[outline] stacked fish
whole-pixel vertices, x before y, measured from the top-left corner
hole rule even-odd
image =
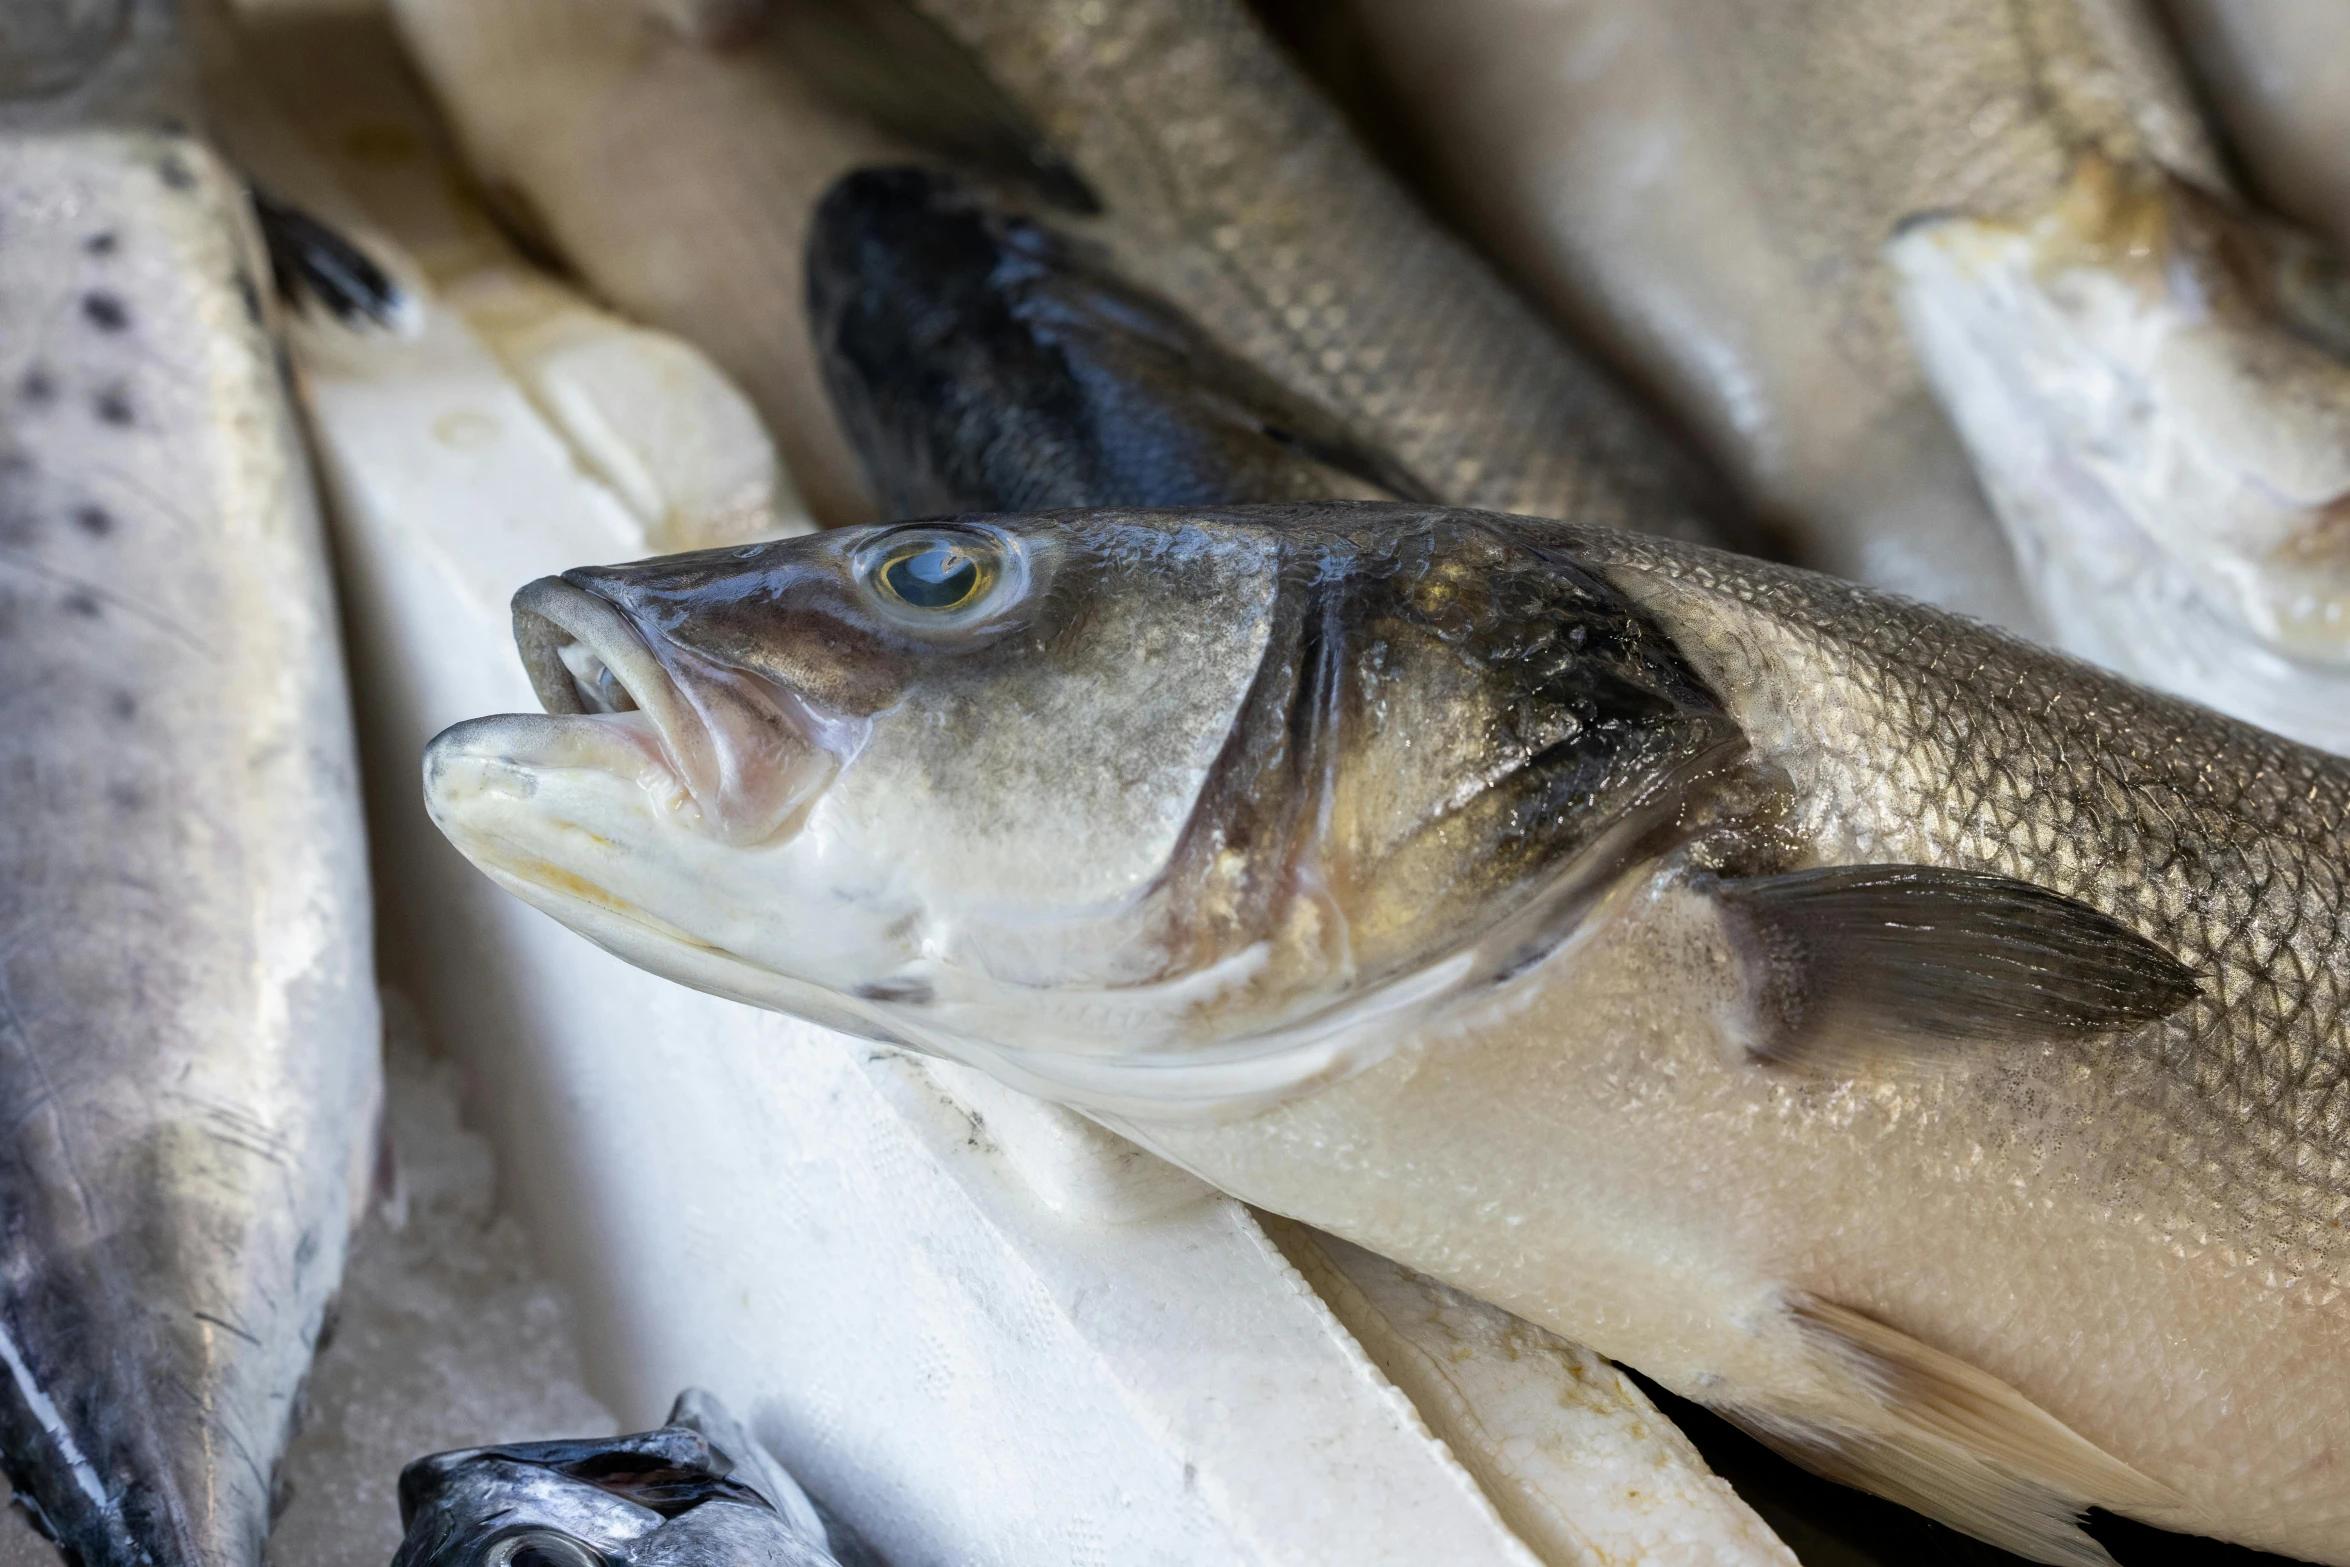
[[[330,1559],[450,1567],[980,1562],[1706,1563],[2350,1559],[2350,509],[2350,7],[2326,0],[1206,0],[389,0],[386,6],[25,0],[0,21],[0,631],[14,650],[0,998],[11,1137],[0,1145],[0,1450],[24,1512],[83,1567],[254,1567],[345,1253],[413,1150],[379,1149],[376,951],[465,1076],[602,1397],[642,1435],[532,1430],[582,1399],[422,1426],[446,1453],[345,1444],[378,1501]],[[334,1344],[319,1386],[363,1388],[367,1345]]]

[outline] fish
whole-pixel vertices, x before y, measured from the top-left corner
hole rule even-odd
[[[489,878],[626,960],[689,986],[967,1064],[1083,1112],[1238,1198],[1340,1237],[1622,1362],[1819,1470],[2043,1563],[2106,1562],[2074,1517],[2084,1507],[2336,1565],[2350,1560],[2350,1483],[2328,1457],[2350,1439],[2350,1016],[2350,764],[1947,613],[1803,570],[1611,528],[1390,502],[981,515],[869,528],[539,579],[515,596],[516,645],[545,712],[465,721],[427,748],[422,783],[434,822]]]
[[[2265,206],[2328,240],[2338,253],[2350,252],[2350,94],[2343,91],[2338,64],[2350,50],[2350,12],[2328,0],[2164,0],[2163,6],[2191,72],[2246,170],[2247,182]]]
[[[816,208],[806,268],[812,333],[832,401],[889,518],[1112,505],[1202,504],[1320,498],[1434,499],[1427,487],[1348,428],[1225,350],[1171,304],[1123,278],[1100,250],[939,170],[899,167],[856,170],[839,181]]]
[[[2054,199],[2024,210],[1927,214],[1907,225],[1888,250],[1920,361],[1968,445],[2059,646],[2115,669],[2315,746],[2350,753],[2350,268],[2312,236],[2151,163],[2088,157]]]
[[[713,1395],[691,1388],[679,1396],[663,1428],[635,1435],[470,1448],[422,1457],[403,1469],[398,1492],[405,1537],[391,1567],[882,1567],[882,1563],[845,1524],[827,1517],[764,1447],[743,1429]]]
[[[1463,243],[1431,219],[1380,166],[1240,0],[911,0],[965,50],[1092,191],[1102,211],[1090,232],[1122,275],[1170,303],[1226,349],[1337,420],[1449,503],[1592,521],[1717,543],[1755,544],[1748,521],[1704,463],[1645,403],[1548,326]]]
[[[365,849],[334,603],[309,471],[280,376],[263,251],[241,182],[199,138],[118,118],[73,123],[58,107],[82,89],[59,87],[31,129],[0,116],[0,773],[8,782],[0,832],[0,1184],[0,1457],[19,1503],[83,1567],[250,1567],[260,1561],[276,1465],[343,1266],[350,1226],[373,1192],[381,1085]]]
[[[2163,36],[2134,0],[2034,0],[1989,8],[1960,0],[1891,7],[1865,0],[1481,0],[1436,8],[1405,0],[1346,0],[1325,28],[1351,44],[1356,99],[1423,170],[1422,185],[1554,319],[1593,342],[1698,435],[1793,561],[2038,636],[2050,629],[2020,579],[2001,529],[1906,337],[1881,249],[1899,223],[1922,210],[2022,206],[2059,190],[2080,151],[2146,156],[2224,189],[2218,156]]]

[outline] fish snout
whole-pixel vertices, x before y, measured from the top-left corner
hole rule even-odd
[[[528,584],[514,598],[515,635],[522,660],[542,705],[572,731],[587,725],[606,732],[600,745],[567,748],[608,752],[615,762],[640,756],[648,743],[695,808],[684,816],[710,835],[734,847],[765,843],[795,825],[856,749],[861,731],[820,712],[799,692],[763,675],[720,662],[645,626],[613,601],[564,579],[550,577]]]

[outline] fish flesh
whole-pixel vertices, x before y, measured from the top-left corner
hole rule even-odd
[[[905,167],[856,170],[828,192],[814,217],[807,270],[812,331],[834,404],[889,518],[1081,506],[1191,504],[1324,498],[1429,499],[1414,478],[1335,420],[1224,350],[1170,304],[1125,280],[1099,251],[936,170]]]
[[[1346,0],[1373,105],[1427,168],[1427,186],[1552,316],[1599,345],[1696,431],[1799,563],[2038,635],[2041,628],[1995,520],[1905,338],[1880,250],[1900,221],[1925,209],[2030,204],[2059,188],[2080,151],[2143,154],[2213,183],[2219,170],[2191,98],[2137,0],[2038,0],[1988,7],[1961,0],[1890,6],[1869,0],[1485,0],[1435,7],[1407,0]]]
[[[2163,0],[2188,65],[2245,166],[2250,185],[2267,205],[2330,241],[2338,252],[2350,253],[2350,90],[2343,85],[2342,62],[2350,56],[2350,9],[2330,0]]]
[[[2110,667],[2313,745],[2350,752],[2350,270],[2313,240],[2151,164],[2090,158],[2047,204],[2021,211],[1939,215],[1910,224],[1889,249],[1918,355],[1969,447],[2060,646]]]
[[[2336,1564],[2350,1561],[2350,1488],[2327,1457],[2349,1439],[2350,1051],[2340,974],[2350,971],[2349,764],[1938,612],[1821,576],[1619,531],[1389,503],[987,516],[862,530],[542,579],[516,596],[516,639],[546,713],[459,724],[428,750],[424,786],[436,822],[493,879],[621,956],[686,984],[963,1061],[1089,1113],[1238,1197],[1335,1234],[1637,1368],[1814,1466],[2043,1562],[2105,1561],[2072,1518],[2084,1506]]]
[[[825,1517],[784,1468],[708,1393],[689,1388],[659,1430],[614,1438],[538,1442],[452,1451],[416,1460],[400,1476],[401,1514],[407,1534],[391,1567],[748,1567],[882,1567],[847,1527]]]
[[[240,183],[203,144],[181,132],[65,126],[0,132],[0,724],[0,769],[11,782],[0,831],[0,1091],[13,1130],[0,1154],[0,1449],[19,1498],[81,1563],[248,1567],[259,1561],[275,1468],[343,1261],[351,1218],[370,1192],[380,1077],[365,860],[350,719],[319,520],[266,315],[264,260]]]
[[[1716,542],[1748,542],[1745,520],[1684,445],[1618,384],[1559,338],[1461,243],[1434,224],[1366,152],[1239,0],[913,0],[971,53],[1099,197],[1104,214],[1095,234],[1121,274],[1166,300],[1225,347],[1386,454],[1428,493],[1453,503],[1585,520]]]

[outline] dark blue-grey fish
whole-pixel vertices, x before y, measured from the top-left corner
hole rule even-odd
[[[818,207],[806,269],[812,327],[828,389],[888,516],[1106,505],[1213,504],[1262,500],[1426,498],[1428,487],[1321,410],[1221,348],[1168,301],[1120,276],[1101,251],[937,171],[909,167],[859,170],[838,181]]]
[[[881,1561],[845,1524],[824,1514],[771,1455],[708,1393],[690,1389],[679,1397],[665,1426],[655,1431],[606,1439],[562,1440],[458,1450],[418,1459],[401,1473],[400,1498],[405,1540],[391,1567],[882,1567]]]

